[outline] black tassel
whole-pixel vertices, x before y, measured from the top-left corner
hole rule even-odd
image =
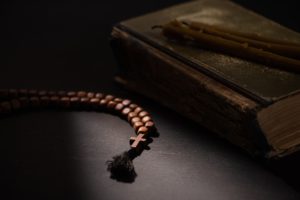
[[[135,179],[137,175],[134,168],[133,161],[133,160],[136,156],[134,152],[130,150],[129,150],[120,155],[114,156],[112,160],[107,161],[107,170],[111,172],[111,178],[117,180],[117,181],[128,182],[133,182]]]

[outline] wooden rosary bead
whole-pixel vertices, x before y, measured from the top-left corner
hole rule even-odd
[[[47,94],[49,97],[54,96],[56,96],[58,94],[54,91],[48,91]]]
[[[124,107],[125,106],[121,103],[117,103],[115,107],[115,110],[118,111],[122,110]]]
[[[139,106],[135,104],[131,104],[128,106],[132,109],[134,109]]]
[[[103,107],[107,105],[108,101],[109,100],[103,99],[101,99],[99,103],[100,106]]]
[[[90,99],[86,97],[80,97],[82,98],[77,97],[79,98],[78,104],[77,104],[79,108],[81,108],[85,109],[89,107],[88,105],[90,100]]]
[[[133,117],[130,122],[132,125],[137,122],[141,121],[142,120],[138,117]]]
[[[135,122],[133,125],[133,127],[137,133],[138,129],[144,125],[142,122],[138,121],[139,122]]]
[[[127,99],[124,99],[122,102],[123,105],[126,106],[130,105],[131,101]]]
[[[127,120],[130,122],[132,118],[136,117],[138,115],[134,112],[130,112],[129,114],[128,112]]]
[[[90,99],[91,98],[83,97],[81,99],[80,97],[80,102],[85,103],[83,102],[87,103]]]
[[[72,97],[76,96],[76,92],[72,91],[68,92],[67,91],[67,95],[68,97]]]
[[[121,103],[123,100],[124,99],[118,98],[114,98],[114,100],[113,101],[117,103]]]
[[[152,121],[151,117],[147,116],[146,116],[142,118],[142,122],[147,123],[145,122]]]
[[[3,102],[0,104],[0,109],[2,114],[7,114],[11,113],[12,110],[11,103],[7,101]]]
[[[70,106],[70,98],[68,97],[61,97],[60,100],[60,105],[65,108],[71,107]]]
[[[32,96],[36,96],[37,94],[37,90],[34,90],[32,89],[28,91],[28,95]]]
[[[21,97],[20,96],[19,100],[21,104],[22,109],[23,108],[27,108],[29,105],[29,98],[25,96]]]
[[[137,132],[139,134],[144,134],[148,133],[148,128],[147,128],[144,126],[143,126],[139,128]]]
[[[88,107],[89,102],[90,98],[85,97],[81,97],[83,98],[80,98],[81,105],[80,106],[85,108]]]
[[[114,96],[110,95],[106,95],[105,98],[105,99],[109,101],[114,99]]]
[[[134,110],[134,112],[138,114],[142,111],[144,110],[140,107],[136,107]]]
[[[154,121],[149,121],[145,123],[145,127],[149,129],[149,130],[153,130],[155,127],[154,123],[152,122]]]
[[[86,96],[89,98],[94,98],[95,97],[101,99],[100,98],[102,97],[97,97],[94,95],[96,94],[92,92],[88,92]]]
[[[21,108],[21,104],[19,100],[15,99],[14,99],[10,101],[10,103],[12,110],[19,110]]]
[[[99,103],[100,101],[100,99],[98,98],[92,98],[91,97],[90,102],[95,103]]]
[[[10,89],[9,92],[8,90],[10,98],[14,98],[18,96],[18,91],[14,89]]]
[[[70,101],[71,106],[78,107],[79,106],[80,98],[75,96],[76,97],[72,97],[71,96]]]
[[[41,90],[43,91],[38,91],[38,94],[39,96],[43,96],[47,95],[47,91]]]
[[[142,111],[137,115],[142,118],[146,116],[149,116],[149,113],[145,111]]]
[[[21,89],[18,91],[20,97],[21,96],[27,96],[28,94],[28,90],[26,89]]]
[[[38,97],[34,96],[29,98],[29,103],[30,107],[32,107],[36,108],[40,106],[40,99]]]
[[[112,109],[113,107],[114,109],[117,103],[113,101],[109,101],[107,104],[107,108]]]
[[[126,116],[127,115],[131,112],[131,109],[127,107],[126,107],[122,110],[122,114]]]
[[[67,92],[65,91],[61,91],[63,90],[57,92],[58,97],[59,96],[66,96],[67,94]]]
[[[50,104],[53,106],[57,106],[59,102],[59,100],[60,100],[58,96],[51,96],[50,99]]]
[[[98,108],[99,107],[100,99],[98,98],[92,98],[89,100],[89,104],[94,108]]]
[[[75,96],[76,97],[71,97],[70,100],[72,102],[79,102],[80,100],[80,98]]]
[[[50,98],[47,96],[41,96],[40,99],[40,103],[42,107],[44,107],[48,106],[50,102]]]
[[[87,95],[88,94],[84,91],[78,91],[77,93],[77,97],[81,97],[79,98],[83,97],[86,97]]]
[[[13,110],[19,110],[21,108],[21,104],[19,100],[15,99],[14,99],[12,100],[11,101],[11,106]]]
[[[97,93],[96,92],[95,97],[100,99],[104,98],[104,95],[101,93]]]
[[[79,103],[80,102],[80,98],[78,97],[71,97],[70,100],[71,103]]]

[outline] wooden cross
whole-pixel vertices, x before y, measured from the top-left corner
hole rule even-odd
[[[146,139],[142,137],[144,137],[144,134],[138,134],[138,136],[136,137],[130,137],[130,142],[132,142],[131,147],[133,148],[137,148],[139,146],[140,142],[144,142],[142,143],[146,142]]]

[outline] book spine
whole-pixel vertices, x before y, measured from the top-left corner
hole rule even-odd
[[[120,68],[120,73],[115,79],[127,88],[151,98],[169,108],[200,124],[213,132],[217,133],[234,144],[239,146],[254,155],[265,156],[267,147],[262,134],[260,132],[255,121],[257,112],[261,108],[258,103],[229,88],[221,83],[199,72],[168,55],[138,39],[126,32],[115,27],[112,32],[111,44]]]

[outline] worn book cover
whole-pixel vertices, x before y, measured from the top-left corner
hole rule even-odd
[[[147,96],[199,123],[254,155],[261,155],[268,158],[284,156],[299,150],[300,143],[300,74],[275,68],[270,65],[263,64],[199,47],[172,41],[165,37],[160,29],[152,29],[158,25],[162,25],[174,20],[187,20],[238,31],[246,34],[253,33],[264,37],[289,43],[300,44],[300,34],[286,28],[238,5],[230,1],[224,0],[199,0],[178,5],[122,22],[115,26],[112,32],[112,46],[120,67],[120,73],[115,79],[130,89],[143,92]]]

